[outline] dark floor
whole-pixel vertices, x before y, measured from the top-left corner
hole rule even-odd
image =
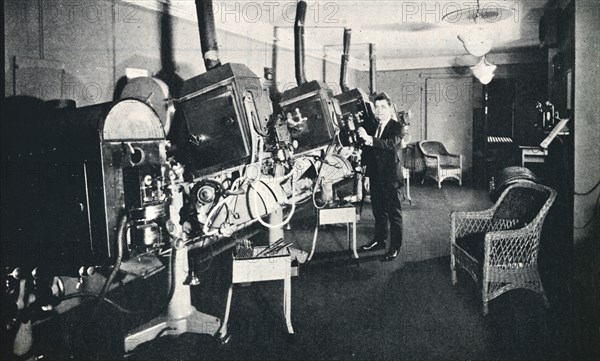
[[[300,276],[292,279],[292,318],[295,336],[287,336],[282,311],[282,282],[267,282],[235,287],[229,328],[232,339],[223,346],[207,335],[184,334],[178,337],[166,336],[140,346],[127,358],[137,360],[193,360],[216,359],[289,360],[408,359],[471,360],[504,359],[568,360],[597,359],[600,353],[592,348],[598,332],[597,311],[591,312],[589,304],[577,301],[589,298],[589,293],[569,282],[568,287],[555,278],[545,279],[552,307],[545,310],[540,296],[531,292],[516,290],[503,295],[491,302],[489,316],[482,316],[480,295],[472,279],[465,272],[459,272],[459,283],[451,285],[449,265],[450,212],[456,210],[478,210],[492,205],[486,192],[448,183],[440,189],[431,184],[411,186],[413,205],[404,204],[404,242],[401,255],[395,262],[380,263],[382,251],[361,255],[359,266],[348,258],[345,226],[329,226],[321,228],[316,256],[311,263],[300,268]],[[166,271],[148,280],[136,282],[110,296],[125,306],[139,310],[139,314],[123,314],[103,303],[95,314],[83,306],[47,324],[38,332],[48,359],[71,358],[75,359],[110,360],[122,358],[123,335],[160,312],[166,297]],[[223,317],[227,288],[231,277],[230,255],[226,252],[212,260],[210,268],[201,275],[201,284],[192,289],[192,302],[200,311]],[[309,250],[314,228],[314,214],[309,206],[295,216],[286,237],[300,249]],[[358,227],[359,245],[369,241],[373,223],[370,206],[366,204]]]

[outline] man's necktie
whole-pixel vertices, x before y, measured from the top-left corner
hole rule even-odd
[[[383,131],[382,127],[382,123],[380,122],[377,129],[375,137],[378,138],[382,137],[381,136],[382,131]]]

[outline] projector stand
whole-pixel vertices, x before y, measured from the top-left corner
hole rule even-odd
[[[173,249],[174,254],[170,255],[174,257],[173,273],[173,281],[175,289],[169,303],[167,311],[163,314],[136,329],[126,336],[124,340],[124,346],[126,354],[133,351],[136,347],[143,343],[165,335],[177,335],[188,332],[202,334],[216,335],[222,325],[221,320],[214,316],[199,312],[191,303],[191,299],[190,286],[184,284],[189,269],[188,254],[188,248],[184,246],[180,248],[176,245]],[[225,337],[220,337],[220,342],[225,343],[229,340]]]

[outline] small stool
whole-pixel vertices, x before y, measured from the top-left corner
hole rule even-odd
[[[346,223],[347,227],[347,237],[349,245],[355,259],[359,259],[356,248],[356,224],[357,216],[355,207],[352,205],[344,205],[346,206],[325,207],[327,208],[317,209],[317,222],[314,233],[313,241],[310,254],[307,260],[308,263],[313,257],[317,242],[319,225],[334,224]],[[352,237],[350,234],[350,227],[352,224]]]
[[[291,259],[289,249],[285,248],[267,256],[256,256],[266,248],[266,246],[254,247],[253,252],[255,256],[248,258],[234,258],[232,268],[232,282],[228,291],[227,301],[225,314],[221,331],[221,337],[224,338],[227,333],[227,326],[231,308],[231,303],[234,283],[246,283],[279,280],[284,280],[283,301],[283,310],[287,329],[289,334],[294,334],[291,319]]]

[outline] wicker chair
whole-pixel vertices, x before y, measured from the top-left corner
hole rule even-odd
[[[453,178],[458,180],[460,185],[462,186],[462,155],[450,154],[441,142],[428,140],[419,141],[419,146],[424,158],[426,166],[425,175],[423,178],[422,184],[428,176],[438,182],[438,188],[441,188],[441,182],[447,178]]]
[[[539,275],[537,265],[538,251],[543,222],[556,196],[556,191],[546,186],[530,182],[519,182],[508,186],[491,209],[475,212],[452,212],[451,217],[452,226],[451,233],[451,271],[453,284],[457,283],[456,268],[463,267],[477,283],[481,282],[482,290],[483,314],[487,315],[489,301],[510,290],[520,288],[530,289],[542,295],[545,306],[549,306]]]

